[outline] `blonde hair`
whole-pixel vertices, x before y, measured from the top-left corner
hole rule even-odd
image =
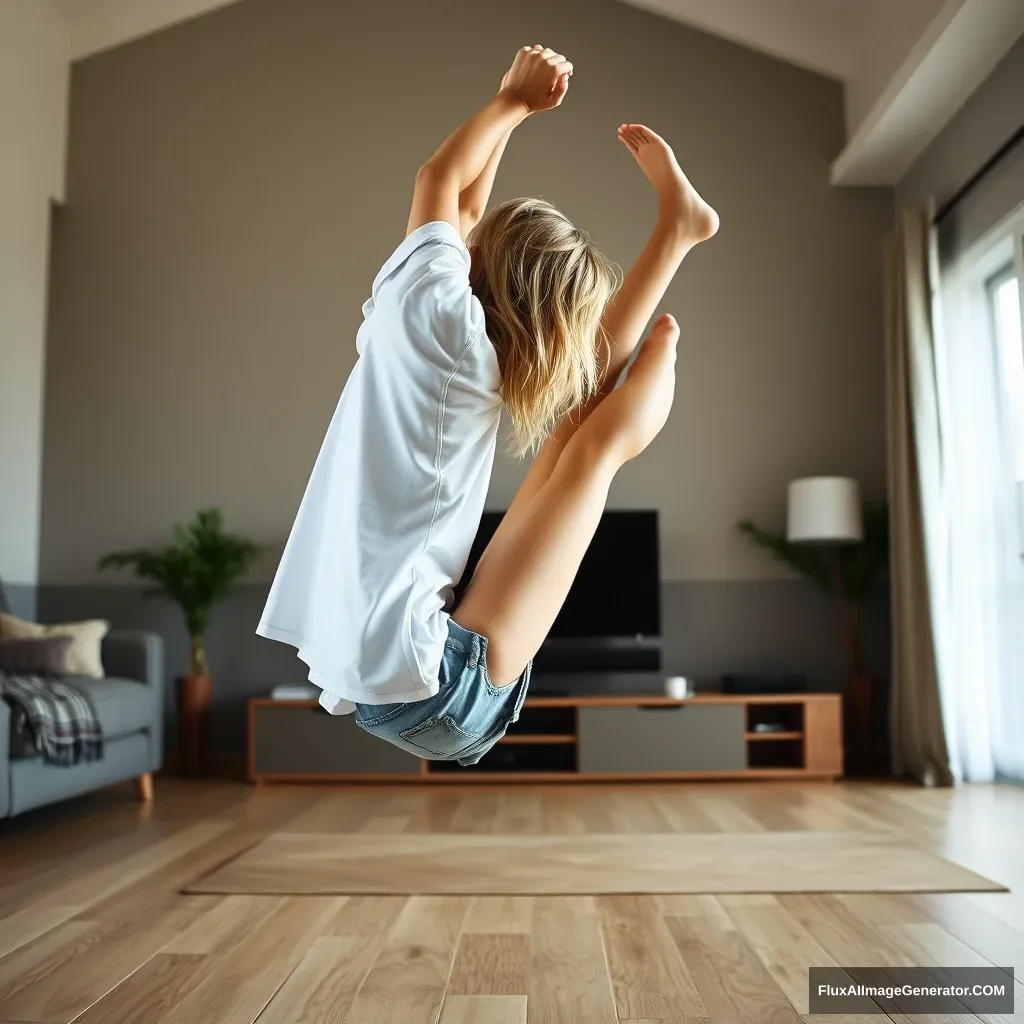
[[[535,198],[511,200],[492,210],[471,232],[468,242],[478,250],[473,288],[484,309],[488,335],[499,357],[504,401],[513,426],[512,451],[519,456],[535,451],[564,415],[591,397],[599,385],[607,359],[607,345],[599,327],[603,311],[617,284],[617,268],[599,252],[587,234],[546,201]]]

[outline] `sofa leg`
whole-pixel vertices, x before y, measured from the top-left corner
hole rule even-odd
[[[137,793],[140,801],[147,802],[153,800],[153,777],[151,773],[144,773],[136,778]]]

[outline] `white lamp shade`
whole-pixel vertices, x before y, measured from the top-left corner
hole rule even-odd
[[[819,543],[852,543],[860,541],[863,536],[861,505],[858,482],[854,479],[841,477],[815,477],[792,481],[788,488],[787,519],[787,537],[790,542]]]

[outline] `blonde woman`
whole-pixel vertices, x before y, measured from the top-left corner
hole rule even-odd
[[[528,116],[560,105],[574,69],[562,55],[540,45],[519,50],[496,95],[443,143],[417,173],[407,236],[377,274],[357,337],[358,359],[341,397],[294,523],[258,632],[296,647],[328,712],[355,712],[359,727],[422,758],[476,763],[517,717],[529,684],[531,662],[561,607],[604,509],[610,483],[621,466],[644,450],[666,422],[673,399],[677,324],[668,314],[659,318],[620,387],[613,388],[687,250],[716,232],[719,218],[688,183],[667,143],[642,124],[621,125],[617,133],[659,195],[659,214],[650,240],[616,293],[613,267],[564,215],[538,199],[511,200],[481,219],[509,133]],[[502,405],[508,410],[517,454],[537,452],[528,474],[479,563],[458,607],[450,607],[479,523],[491,471]]]

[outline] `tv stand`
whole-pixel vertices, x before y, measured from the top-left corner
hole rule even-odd
[[[257,698],[249,702],[249,779],[254,782],[411,782],[436,783],[747,779],[834,779],[841,776],[843,760],[841,697],[835,694],[730,695],[705,693],[679,701],[660,694],[623,694],[527,697],[520,719],[476,766],[462,767],[452,762],[424,761],[362,732],[350,716],[328,716],[315,701],[283,702]]]

